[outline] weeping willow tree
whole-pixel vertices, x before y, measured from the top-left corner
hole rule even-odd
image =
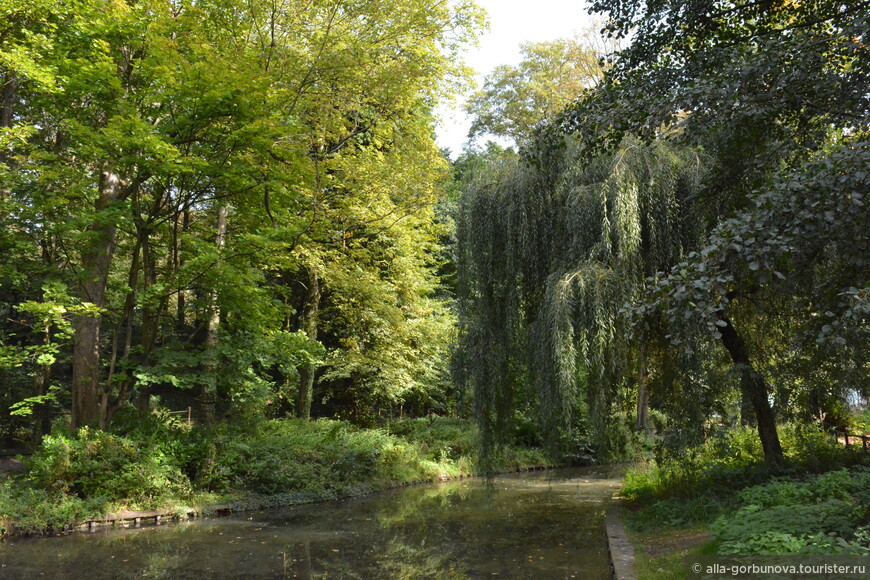
[[[628,140],[612,154],[586,161],[571,141],[492,166],[464,189],[457,217],[458,288],[461,332],[455,368],[459,382],[472,388],[485,459],[510,436],[516,414],[535,410],[543,441],[557,445],[577,438],[576,430],[586,428],[599,453],[613,454],[607,434],[614,405],[628,391],[637,405],[639,427],[645,422],[648,344],[660,338],[654,321],[633,321],[634,332],[628,333],[629,319],[623,307],[641,294],[648,279],[676,264],[698,237],[692,216],[691,200],[700,180],[700,161],[693,152],[674,149],[663,143]]]

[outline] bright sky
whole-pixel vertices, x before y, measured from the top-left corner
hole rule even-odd
[[[490,28],[480,40],[479,47],[468,52],[467,62],[477,73],[477,81],[480,86],[485,75],[499,64],[517,64],[520,58],[519,45],[525,42],[536,42],[568,37],[588,27],[592,17],[585,11],[585,0],[476,0],[477,4],[486,10],[489,16]],[[462,110],[463,98],[455,109],[443,108],[438,112],[442,121],[436,128],[438,146],[449,148],[454,158],[460,153],[466,140],[470,122]]]

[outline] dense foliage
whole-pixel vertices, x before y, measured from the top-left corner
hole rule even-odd
[[[771,555],[794,554],[833,554],[866,555],[870,552],[870,530],[866,524],[870,506],[870,499],[866,493],[870,472],[865,466],[849,471],[844,469],[830,472],[804,480],[782,479],[743,490],[738,496],[738,508],[736,512],[717,521],[713,528],[719,554],[748,554]]]
[[[476,389],[481,432],[497,435],[516,409],[541,408],[542,428],[552,432],[552,412],[574,409],[593,427],[600,453],[620,437],[614,418],[635,404],[635,427],[642,432],[650,426],[677,446],[701,440],[719,425],[755,424],[767,461],[780,469],[785,459],[776,422],[791,420],[842,428],[850,424],[848,405],[868,395],[868,288],[870,284],[870,215],[867,211],[870,57],[866,46],[867,2],[756,3],[752,2],[648,2],[609,0],[592,3],[592,10],[607,15],[606,33],[631,44],[610,56],[604,79],[539,130],[512,169],[494,169],[465,189],[459,241],[459,262],[466,279],[460,304],[465,375]],[[577,384],[586,384],[585,401],[576,401]],[[518,399],[517,385],[535,385]]]
[[[644,290],[646,276],[675,264],[694,235],[688,216],[700,171],[698,156],[673,150],[666,145],[628,141],[618,152],[585,165],[576,147],[546,151],[546,165],[508,159],[473,181],[464,193],[457,220],[460,311],[463,328],[458,377],[474,385],[478,419],[487,442],[510,427],[510,414],[514,404],[526,415],[539,408],[541,431],[555,438],[562,431],[567,439],[585,439],[591,433],[602,450],[618,457],[620,441],[614,436],[609,415],[625,411],[625,399],[619,388],[646,371],[645,353],[632,352],[623,339],[627,329],[621,315],[622,306]],[[577,408],[581,424],[572,423],[571,410]]]
[[[343,0],[190,2],[79,0],[64,2],[3,0],[0,42],[0,253],[0,323],[2,392],[5,438],[36,439],[61,412],[71,413],[71,425],[103,428],[126,406],[192,408],[203,422],[241,416],[330,415],[368,422],[380,414],[398,413],[402,404],[420,413],[447,408],[444,366],[453,323],[444,301],[436,296],[439,227],[432,212],[449,167],[431,139],[434,101],[465,81],[457,54],[479,29],[483,18],[471,2],[347,2]]]
[[[863,451],[845,449],[827,434],[791,424],[782,431],[782,444],[790,466],[788,473],[772,478],[770,468],[764,461],[760,442],[749,428],[722,433],[701,446],[689,449],[678,456],[663,458],[657,465],[629,471],[622,493],[630,505],[629,524],[640,533],[702,526],[709,528],[711,542],[705,552],[734,555],[831,554],[866,555],[870,547],[866,524],[870,511],[870,499],[866,492],[869,473]]]
[[[605,51],[606,42],[593,42],[597,35],[590,31],[587,35],[534,43],[520,44],[521,60],[518,65],[498,65],[484,80],[483,87],[469,98],[465,109],[472,120],[468,135],[472,140],[488,135],[511,139],[520,144],[529,140],[539,126],[600,80],[603,70],[600,59],[601,53]],[[592,48],[593,43],[602,45],[599,50]]]
[[[649,473],[629,476],[626,495],[655,504],[646,512],[685,521],[733,510],[713,526],[721,552],[866,551],[867,475],[850,451],[841,451],[825,430],[854,426],[853,411],[870,397],[870,214],[866,206],[870,181],[870,2],[863,0],[798,2],[593,0],[590,10],[605,17],[607,40],[574,39],[523,45],[521,63],[496,69],[470,101],[472,135],[514,138],[520,153],[491,144],[467,149],[452,166],[433,142],[434,107],[469,81],[460,54],[482,28],[484,16],[470,0],[128,0],[0,0],[0,423],[4,444],[29,444],[35,451],[23,476],[0,483],[0,515],[8,528],[41,529],[116,507],[178,506],[230,497],[320,498],[401,482],[472,472],[475,436],[456,418],[399,419],[475,412],[483,470],[542,463],[538,448],[548,443],[561,463],[646,456],[657,461]]]
[[[0,478],[0,537],[13,533],[40,533],[78,521],[128,509],[167,509],[206,511],[214,504],[228,504],[234,509],[293,504],[356,496],[376,490],[425,481],[476,474],[476,432],[466,421],[434,417],[396,421],[381,429],[362,429],[345,421],[284,419],[236,424],[222,423],[213,427],[192,426],[167,414],[153,414],[146,422],[131,415],[117,418],[109,432],[83,428],[74,437],[57,433],[47,436],[41,448],[26,461],[29,470],[13,478]],[[501,458],[500,470],[539,468],[550,464],[540,451],[515,448]]]

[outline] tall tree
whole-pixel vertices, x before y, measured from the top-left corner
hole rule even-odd
[[[783,462],[771,402],[771,387],[751,349],[761,340],[747,332],[767,317],[764,306],[783,305],[782,292],[786,293],[794,333],[786,340],[795,341],[818,312],[844,312],[843,307],[818,311],[828,283],[840,289],[834,293],[856,295],[838,278],[822,282],[826,275],[848,271],[857,288],[867,281],[866,261],[857,257],[839,261],[831,252],[840,236],[834,228],[810,234],[797,224],[783,179],[793,180],[795,192],[805,186],[817,191],[816,161],[825,158],[860,179],[870,103],[868,96],[868,2],[666,2],[652,3],[618,0],[594,1],[591,10],[609,14],[609,32],[621,38],[631,34],[632,44],[615,58],[602,86],[562,118],[563,127],[578,132],[590,152],[617,145],[626,133],[652,138],[656,135],[703,146],[710,158],[710,173],[698,200],[711,234],[710,247],[673,270],[654,302],[661,305],[666,295],[679,307],[665,309],[674,324],[685,308],[696,309],[698,291],[709,300],[703,304],[705,327],[725,348],[739,373],[745,397],[752,404],[766,459],[775,466]],[[816,254],[799,253],[805,260],[785,260],[772,270],[754,255],[770,245],[756,242],[788,237],[795,248],[818,248]],[[759,225],[756,207],[785,212],[764,222],[778,225],[776,230],[734,228],[735,223]],[[829,210],[833,221],[852,233],[856,217],[848,203]],[[818,278],[810,285],[781,284],[777,280],[802,278],[806,272],[815,272]],[[711,255],[722,256],[728,247],[736,251],[720,263],[718,276],[709,273]],[[824,203],[802,209],[809,216],[819,216]],[[841,155],[844,149],[856,151],[856,157]],[[859,205],[864,192],[855,189]],[[864,237],[859,235],[855,243],[864,246]]]
[[[625,385],[629,369],[639,369],[645,362],[637,349],[623,339],[628,330],[622,307],[644,291],[647,276],[676,264],[695,238],[689,205],[701,173],[697,155],[679,153],[662,144],[647,145],[631,140],[611,155],[588,162],[572,142],[557,150],[544,143],[542,149],[520,163],[496,168],[465,191],[457,224],[460,250],[461,360],[466,362],[459,375],[474,387],[476,412],[486,444],[502,440],[518,402],[531,399],[540,412],[540,425],[547,438],[556,439],[571,431],[571,411],[579,411],[592,430],[600,452],[617,454],[606,429],[618,386]],[[526,380],[534,386],[531,393],[521,391]],[[658,338],[653,327],[644,340]]]
[[[527,141],[543,122],[554,116],[586,90],[598,83],[603,73],[602,61],[604,54],[614,48],[603,42],[597,42],[591,33],[550,41],[520,44],[521,60],[518,65],[499,65],[485,78],[483,88],[471,96],[465,109],[473,120],[468,134],[471,139],[488,134],[511,139],[518,143]]]
[[[348,279],[356,264],[397,289],[376,299],[393,299],[397,322],[413,325],[434,281],[424,273],[428,258],[430,211],[445,164],[432,143],[430,110],[436,98],[465,73],[453,56],[479,29],[481,17],[473,3],[316,1],[188,2],[78,0],[61,4],[46,2],[13,3],[10,33],[0,36],[4,105],[2,188],[5,220],[17,234],[9,245],[25,249],[42,238],[55,240],[61,257],[45,266],[93,307],[80,309],[74,334],[72,395],[73,425],[100,424],[135,395],[145,408],[152,394],[205,391],[207,408],[214,392],[217,406],[271,400],[269,388],[297,389],[300,370],[321,361],[320,332],[299,332],[299,282],[314,265],[318,281]],[[314,313],[329,300],[354,292],[351,283],[334,283],[308,295]],[[348,315],[333,336],[352,335],[366,326]],[[409,355],[401,362],[422,370],[429,365]],[[403,255],[398,249],[407,241],[419,245]],[[28,170],[8,171],[10,161]],[[339,340],[331,348],[353,350]]]

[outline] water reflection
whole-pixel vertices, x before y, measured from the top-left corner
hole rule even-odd
[[[365,499],[244,514],[243,518],[220,518],[163,526],[13,542],[0,546],[0,576],[16,578],[48,577],[53,578],[252,578],[432,579],[445,580],[488,578],[610,578],[603,522],[605,503],[618,485],[617,474],[606,470],[568,470],[500,477],[488,486],[482,480],[467,480],[381,493]]]

